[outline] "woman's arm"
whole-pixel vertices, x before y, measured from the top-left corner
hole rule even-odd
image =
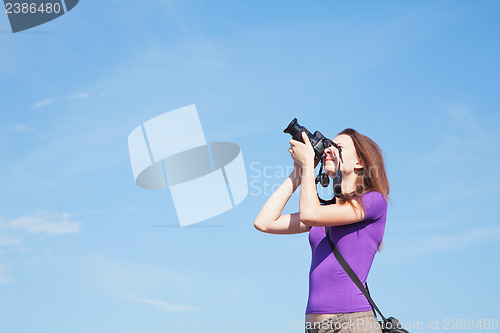
[[[364,216],[363,208],[357,201],[353,201],[354,207],[348,203],[328,205],[322,206],[318,200],[314,174],[314,167],[304,164],[303,169],[302,184],[300,192],[299,203],[300,219],[306,226],[328,226],[343,225],[358,222],[363,220]]]
[[[300,175],[300,167],[297,166],[292,173],[268,199],[259,213],[254,223],[255,228],[263,232],[278,234],[295,234],[309,231],[310,227],[300,222],[299,213],[281,215],[283,208],[291,196],[300,184],[301,180]]]
[[[362,207],[357,201],[353,201],[353,206],[347,203],[322,206],[319,201],[317,194],[314,171],[314,150],[306,134],[302,133],[305,144],[294,140],[290,140],[292,157],[296,163],[302,166],[301,188],[300,191],[299,203],[300,221],[307,226],[328,226],[349,224],[362,221],[364,217],[364,212]]]

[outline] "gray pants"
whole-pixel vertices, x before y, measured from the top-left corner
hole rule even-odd
[[[362,311],[364,312],[359,312],[336,314],[317,323],[306,325],[305,333],[381,333],[382,331],[378,322],[372,311]]]

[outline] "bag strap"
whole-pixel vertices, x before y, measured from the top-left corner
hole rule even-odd
[[[373,309],[376,310],[381,317],[384,322],[388,320],[383,316],[381,312],[378,308],[367,290],[363,285],[358,277],[344,258],[338,249],[332,241],[329,236],[329,227],[325,227],[326,237],[329,243],[333,253],[338,261],[346,273],[368,300]]]

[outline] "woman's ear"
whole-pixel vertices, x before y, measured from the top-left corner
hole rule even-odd
[[[354,169],[362,169],[364,168],[364,164],[362,160],[360,159],[358,159],[354,167]]]

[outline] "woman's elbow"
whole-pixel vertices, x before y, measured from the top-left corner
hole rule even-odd
[[[264,225],[261,220],[257,219],[254,222],[254,227],[258,230],[262,232],[265,232],[265,228]]]
[[[299,214],[300,220],[300,222],[307,226],[313,226],[314,224],[314,215],[309,212],[300,212]]]

